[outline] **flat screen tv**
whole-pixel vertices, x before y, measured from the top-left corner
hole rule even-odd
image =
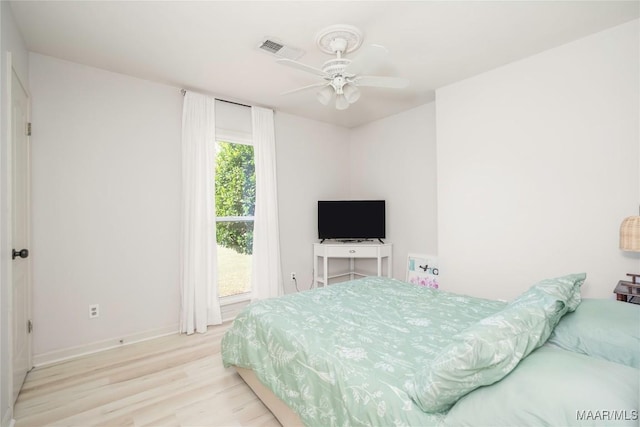
[[[337,200],[335,201],[318,201],[318,237],[323,241],[327,239],[350,241],[358,241],[374,239],[382,240],[385,236],[385,200]]]

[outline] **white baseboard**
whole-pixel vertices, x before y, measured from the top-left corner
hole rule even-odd
[[[168,335],[179,333],[179,327],[177,323],[176,325],[158,329],[151,330],[123,337],[104,340],[84,345],[44,353],[33,356],[33,363],[34,367],[39,367],[90,354],[126,345],[144,341]]]
[[[113,338],[83,345],[44,353],[33,356],[33,363],[34,367],[39,367],[86,355],[118,347],[164,336],[179,333],[179,325],[177,325],[130,335],[122,338]],[[245,306],[249,304],[249,299],[245,298],[235,302],[230,302],[221,307],[222,320],[225,322],[233,320],[236,316]],[[1,427],[7,426],[3,423]]]
[[[222,321],[226,322],[234,320],[237,315],[245,307],[250,303],[250,299],[247,299],[236,302],[228,303],[225,305],[221,306],[221,311]]]

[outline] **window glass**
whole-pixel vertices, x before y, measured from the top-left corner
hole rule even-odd
[[[251,279],[254,215],[255,209],[255,171],[253,146],[240,143],[217,141],[215,192],[216,210],[216,236],[218,247],[218,288],[220,297],[235,295],[251,291]]]

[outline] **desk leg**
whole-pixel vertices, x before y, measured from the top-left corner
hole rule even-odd
[[[616,297],[617,301],[627,302],[627,295],[621,294],[616,294]]]
[[[323,272],[324,274],[323,279],[324,277],[323,287],[329,286],[328,285],[328,258],[327,256],[323,256]]]
[[[392,276],[392,256],[390,255],[386,257],[387,265],[387,277],[391,278]],[[382,258],[384,257],[378,257],[377,262],[377,268],[378,266],[377,274],[378,276],[382,276]]]
[[[314,279],[313,286],[317,288],[318,286],[318,258],[314,253],[313,265],[314,275]]]

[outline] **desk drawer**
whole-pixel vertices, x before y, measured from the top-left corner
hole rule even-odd
[[[349,246],[342,247],[336,246],[328,247],[326,253],[327,257],[346,258],[373,258],[377,257],[377,248],[375,247],[357,246],[359,247]]]

